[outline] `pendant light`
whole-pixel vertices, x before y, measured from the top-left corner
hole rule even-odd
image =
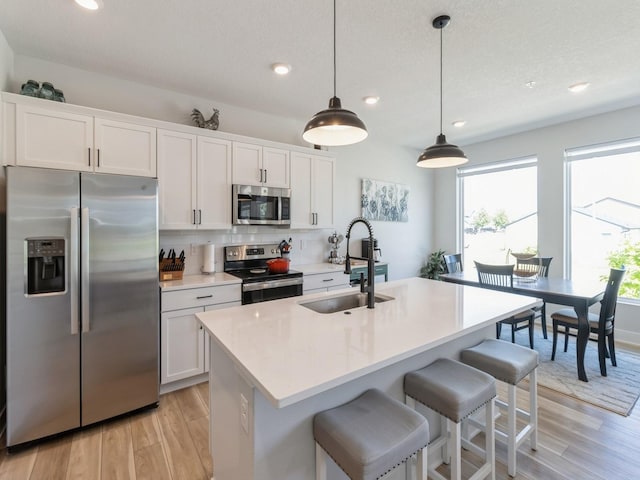
[[[347,145],[357,143],[365,139],[368,135],[367,129],[363,123],[354,112],[342,108],[340,99],[336,95],[336,0],[333,0],[333,87],[334,95],[329,101],[329,107],[315,114],[306,125],[304,130],[303,137],[304,140],[315,145],[334,146]]]
[[[417,166],[425,168],[435,168],[455,166],[460,165],[467,162],[468,160],[463,151],[455,145],[447,143],[445,135],[442,132],[442,99],[443,95],[442,78],[443,65],[442,58],[442,31],[449,23],[450,17],[445,14],[434,19],[432,23],[433,27],[440,30],[440,133],[437,137],[435,144],[425,149],[418,159]]]

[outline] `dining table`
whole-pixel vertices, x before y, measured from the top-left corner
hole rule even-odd
[[[578,317],[578,329],[576,345],[578,378],[585,382],[589,382],[584,366],[584,358],[589,337],[590,331],[588,319],[588,310],[590,306],[603,300],[605,285],[595,280],[575,280],[560,278],[543,277],[527,278],[518,278],[514,276],[512,287],[497,286],[480,283],[476,269],[472,269],[454,273],[441,274],[439,278],[446,282],[504,291],[538,298],[548,303],[573,307]]]

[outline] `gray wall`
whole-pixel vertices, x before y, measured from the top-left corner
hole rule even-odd
[[[546,256],[554,257],[550,274],[559,277],[564,276],[564,236],[564,151],[570,148],[636,137],[640,137],[640,107],[636,106],[604,114],[598,115],[480,143],[465,146],[464,150],[470,160],[469,165],[480,164],[534,155],[538,157],[538,248]],[[435,246],[452,251],[457,250],[456,239],[456,218],[452,213],[456,211],[456,169],[441,170],[436,173],[436,200],[438,207],[435,213]],[[617,312],[616,338],[640,344],[640,304],[620,302]]]
[[[2,32],[0,30],[0,90],[5,91],[8,89],[13,75],[14,61],[14,57],[12,49],[9,46]]]

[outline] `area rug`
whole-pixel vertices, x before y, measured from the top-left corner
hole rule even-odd
[[[568,351],[563,353],[564,335],[559,334],[555,361],[551,361],[552,343],[552,335],[550,331],[547,340],[544,339],[540,330],[536,329],[534,344],[535,348],[539,353],[538,384],[545,387],[627,417],[640,397],[640,355],[617,348],[616,353],[617,367],[612,367],[609,359],[607,359],[607,377],[601,377],[596,343],[590,341],[585,355],[585,369],[589,382],[578,381],[576,363],[576,339],[570,336]],[[516,333],[516,343],[528,346],[528,333],[524,330]],[[509,328],[504,328],[502,338],[507,341],[510,334]]]

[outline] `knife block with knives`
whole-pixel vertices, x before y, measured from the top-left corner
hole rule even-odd
[[[165,254],[164,249],[161,249],[159,256],[159,269],[160,281],[177,280],[182,280],[185,266],[185,255],[183,250],[177,258],[174,249],[171,248],[165,259]]]

